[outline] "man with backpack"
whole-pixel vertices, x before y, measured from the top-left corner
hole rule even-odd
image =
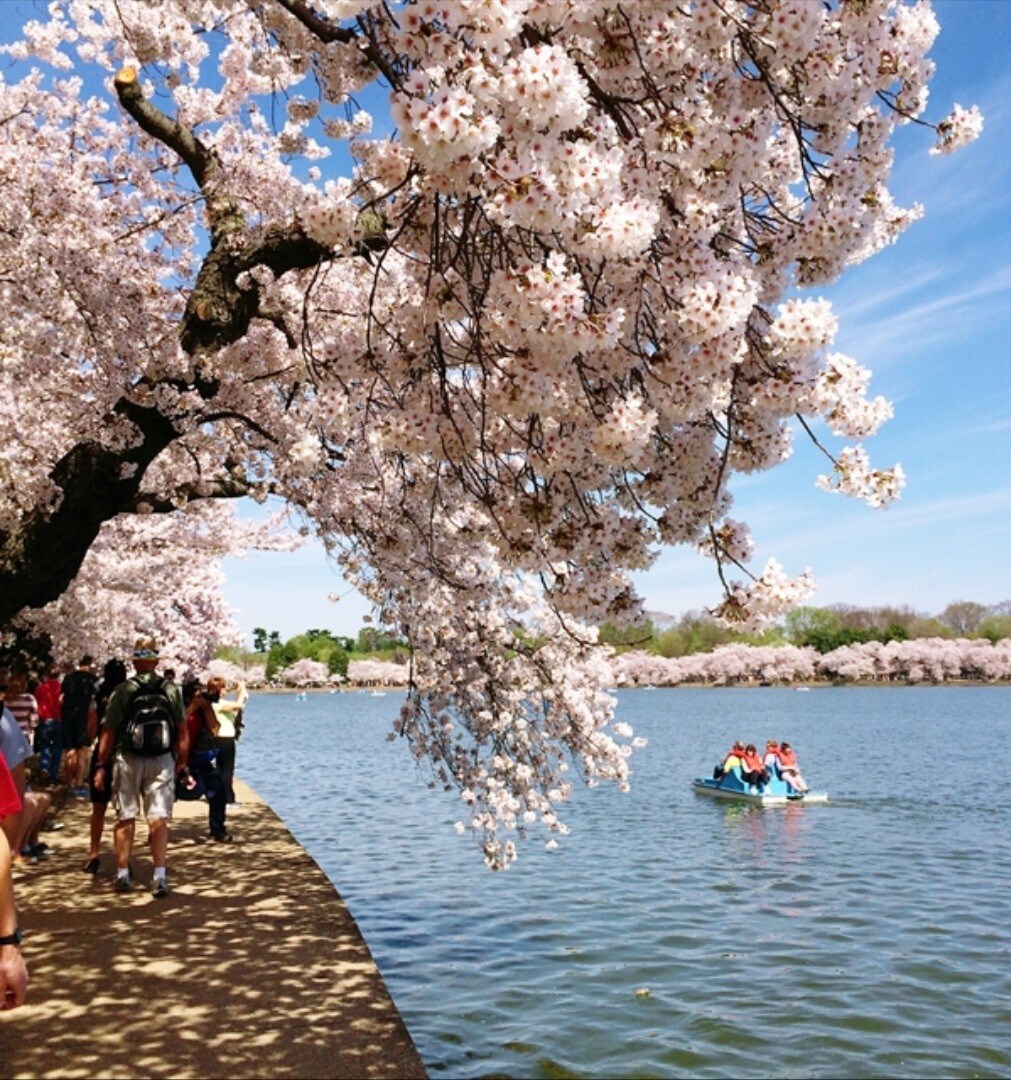
[[[114,834],[117,863],[116,891],[130,891],[132,884],[130,865],[137,816],[143,808],[147,820],[154,873],[151,891],[156,898],[168,895],[167,871],[168,823],[172,815],[176,774],[186,765],[189,749],[181,692],[175,684],[157,675],[158,647],[152,638],[140,638],[134,647],[133,662],[136,674],[119,685],[110,697],[102,722],[94,784],[99,792],[106,787],[115,755],[113,792],[118,816]]]

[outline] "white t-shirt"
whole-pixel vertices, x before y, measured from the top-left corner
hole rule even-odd
[[[213,703],[212,705],[219,727],[217,735],[222,738],[235,738],[236,732],[234,721],[234,712],[230,710],[222,709],[218,703]]]

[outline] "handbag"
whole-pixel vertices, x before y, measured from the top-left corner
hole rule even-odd
[[[204,785],[200,777],[191,773],[188,769],[184,769],[177,775],[175,785],[175,798],[182,801],[192,801],[200,799],[205,793]]]

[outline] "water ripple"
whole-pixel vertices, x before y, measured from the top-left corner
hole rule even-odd
[[[296,705],[286,696],[254,697],[240,752],[240,771],[279,813],[336,884],[358,921],[431,1074],[448,1077],[663,1077],[1006,1076],[1011,1074],[1011,820],[1007,803],[976,798],[975,766],[1006,741],[1011,691],[1005,688],[867,690],[846,687],[801,695],[768,689],[628,692],[620,694],[619,714],[651,742],[636,759],[633,793],[578,792],[567,815],[574,832],[555,853],[528,845],[515,869],[493,876],[451,828],[459,809],[453,799],[413,781],[406,747],[384,741],[397,696],[319,695]],[[689,789],[734,738],[786,737],[798,747],[807,777],[832,793],[828,806],[757,808],[700,800]],[[841,749],[867,761],[853,774],[840,773]]]

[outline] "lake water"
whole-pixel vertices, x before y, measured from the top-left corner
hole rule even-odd
[[[402,695],[337,694],[253,696],[237,770],[273,806],[339,889],[361,928],[431,1075],[450,1077],[958,1077],[1011,1075],[1011,820],[1006,779],[1011,687],[932,688],[692,689],[623,691],[617,713],[650,741],[633,759],[633,791],[579,790],[563,817],[574,829],[555,852],[528,841],[512,870],[492,875],[471,840],[452,830],[463,805],[450,794],[426,789],[404,744],[383,741]],[[733,739],[791,741],[809,784],[830,793],[829,804],[765,809],[699,798],[689,788],[694,775],[707,775]]]

